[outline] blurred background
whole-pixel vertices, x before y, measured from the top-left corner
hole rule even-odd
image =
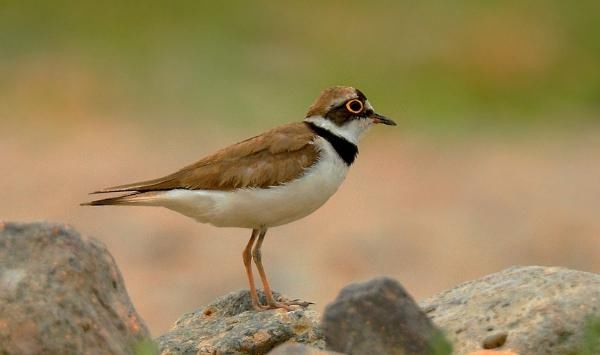
[[[84,208],[77,205],[90,199],[87,193],[102,187],[162,176],[219,148],[257,134],[273,126],[302,119],[307,108],[321,90],[333,84],[352,85],[364,91],[379,112],[397,120],[398,127],[376,127],[362,140],[361,153],[340,191],[316,213],[300,221],[269,231],[264,249],[265,263],[274,288],[292,297],[313,301],[320,310],[348,283],[384,274],[398,278],[415,298],[422,299],[454,285],[514,265],[554,265],[600,272],[600,1],[389,2],[385,1],[307,1],[297,4],[262,1],[197,2],[127,1],[80,2],[58,1],[2,1],[0,9],[0,219],[24,221],[45,220],[70,223],[82,233],[103,240],[117,260],[134,303],[155,336],[168,329],[178,317],[230,291],[247,287],[240,254],[251,232],[240,229],[216,229],[163,209],[122,207]]]

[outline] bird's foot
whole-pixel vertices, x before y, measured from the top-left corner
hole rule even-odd
[[[258,312],[267,310],[272,309],[269,306],[260,304],[252,304],[253,309]]]
[[[303,308],[305,308],[314,303],[305,301],[302,301],[298,299],[294,299],[296,300],[286,301],[280,301],[270,300],[267,305],[267,309],[280,309],[278,308],[284,309],[287,311],[292,311],[297,308],[291,306],[299,306]]]
[[[267,310],[276,309],[283,309],[287,311],[292,311],[300,307],[305,308],[315,303],[309,302],[298,299],[289,300],[279,294],[275,295],[267,291],[266,293],[260,292],[260,298],[258,291],[254,297],[251,290],[251,304],[253,309],[258,312]]]

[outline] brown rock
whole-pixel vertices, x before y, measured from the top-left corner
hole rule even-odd
[[[137,345],[150,337],[148,330],[130,302],[120,273],[111,255],[99,241],[92,239],[84,239],[74,230],[67,226],[43,223],[22,224],[10,223],[0,223],[0,354],[72,354],[77,353],[100,354],[127,354],[133,352]]]
[[[423,308],[437,325],[445,330],[454,345],[455,353],[462,354],[489,349],[495,349],[530,355],[569,354],[576,353],[583,343],[585,325],[590,316],[600,316],[600,274],[570,270],[565,268],[529,266],[530,267],[515,267],[463,284],[444,292],[421,303]]]

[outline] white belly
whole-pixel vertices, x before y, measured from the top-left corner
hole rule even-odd
[[[250,228],[271,227],[286,224],[304,217],[313,212],[321,206],[335,193],[347,174],[348,167],[327,141],[319,137],[316,142],[322,148],[320,160],[307,170],[303,176],[284,185],[263,189],[256,188],[240,189],[232,191],[192,190],[179,189],[166,192],[156,199],[152,205],[163,206],[195,219],[203,223],[207,223],[220,227],[237,227]]]

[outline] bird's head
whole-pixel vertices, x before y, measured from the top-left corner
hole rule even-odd
[[[355,88],[346,86],[335,86],[324,90],[310,107],[306,115],[305,121],[310,122],[348,140],[356,145],[362,134],[374,124],[397,125],[394,121],[382,115],[376,113],[364,94],[359,90]]]

